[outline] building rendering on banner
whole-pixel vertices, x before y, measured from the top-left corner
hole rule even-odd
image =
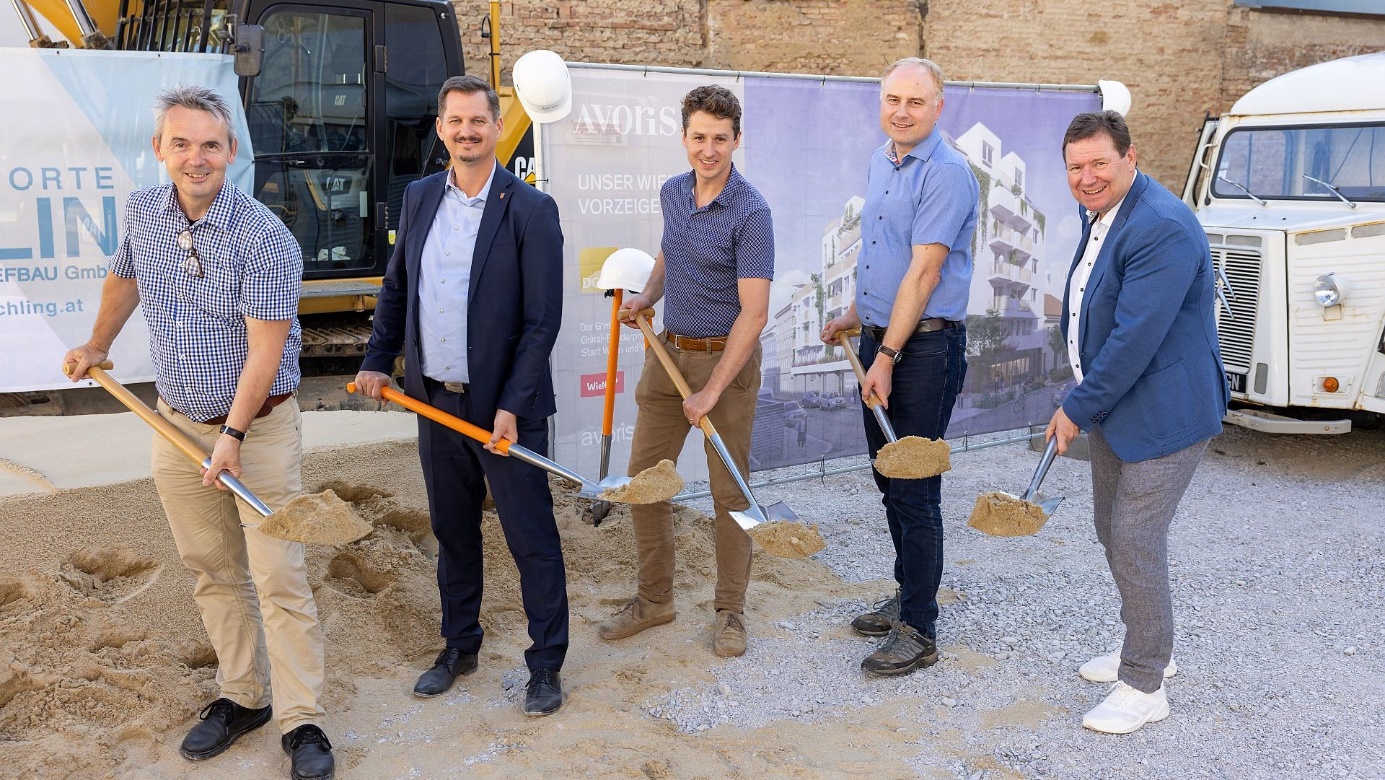
[[[1058,322],[1063,270],[1043,264],[1045,217],[1025,194],[1025,161],[1014,152],[1004,153],[999,137],[980,122],[956,138],[944,133],[944,141],[966,155],[981,185],[981,212],[973,247],[975,267],[968,320],[973,346],[966,389],[993,396],[1058,368],[1064,358],[1050,346],[1050,331]],[[823,345],[817,336],[824,322],[845,312],[855,297],[856,264],[861,248],[860,219],[864,201],[859,195],[846,199],[841,215],[827,226],[821,240],[821,269],[795,288],[789,302],[774,313],[774,323],[761,340],[765,348],[764,385],[778,394],[816,393],[849,397],[855,392],[855,377],[839,347]]]

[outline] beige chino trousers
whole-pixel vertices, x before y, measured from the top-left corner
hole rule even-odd
[[[244,707],[261,708],[272,703],[276,721],[283,734],[309,722],[320,726],[324,713],[320,703],[325,675],[323,640],[313,595],[307,581],[304,545],[272,538],[240,524],[258,525],[264,517],[229,492],[202,486],[201,469],[162,436],[153,435],[152,471],[182,563],[197,576],[193,595],[219,663],[216,679],[222,696]],[[241,447],[242,483],[273,510],[279,510],[301,493],[301,414],[292,398],[262,418],[254,420]],[[158,413],[210,453],[219,434],[219,427],[194,422],[159,400]]]
[[[632,476],[666,458],[676,462],[691,427],[682,409],[683,398],[652,350],[648,352],[636,393],[638,408],[628,472]],[[746,591],[750,577],[753,544],[745,531],[730,517],[729,510],[741,511],[749,505],[710,442],[704,442],[715,509],[715,549],[718,569],[713,608],[744,612]],[[675,565],[672,502],[630,506],[638,556],[638,595],[654,603],[672,602]],[[758,346],[708,415],[744,476],[748,478],[749,455],[760,375],[761,350]],[[704,387],[724,353],[680,350],[665,341],[664,345],[694,393]]]

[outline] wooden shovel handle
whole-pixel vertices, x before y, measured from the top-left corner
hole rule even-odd
[[[87,376],[99,384],[121,403],[133,412],[198,465],[202,465],[208,456],[198,445],[147,405],[105,371],[114,367],[109,360],[87,369]],[[64,372],[70,374],[72,364],[64,363]]]
[[[680,393],[681,397],[685,400],[691,396],[692,392],[686,381],[677,368],[661,341],[653,332],[649,323],[654,313],[654,309],[646,309],[637,316],[636,320],[645,337],[647,342],[670,378],[675,384]],[[708,417],[704,415],[701,419],[699,426],[708,437],[713,437],[717,435],[715,428]]]
[[[865,380],[865,371],[850,341],[850,336],[856,336],[860,334],[860,327],[837,331],[837,340],[841,345],[860,383],[864,386]],[[882,403],[872,390],[865,402],[869,408],[874,408]]]
[[[492,433],[466,421],[415,399],[386,386],[382,390],[382,397],[386,400],[397,404],[419,415],[445,426],[481,443],[489,443]],[[496,449],[503,453],[507,453],[512,442],[502,438],[496,445]],[[356,382],[351,382],[346,385],[347,392],[353,394],[357,392]]]

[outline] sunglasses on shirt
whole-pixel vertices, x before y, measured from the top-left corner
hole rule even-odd
[[[177,234],[177,246],[188,253],[182,265],[183,269],[191,276],[195,278],[204,278],[204,271],[198,255],[192,232],[191,225]]]

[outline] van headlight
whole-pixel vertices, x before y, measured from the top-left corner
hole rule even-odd
[[[1314,295],[1317,302],[1324,307],[1330,307],[1340,304],[1347,295],[1348,287],[1345,280],[1336,278],[1333,272],[1317,277],[1314,284]]]

